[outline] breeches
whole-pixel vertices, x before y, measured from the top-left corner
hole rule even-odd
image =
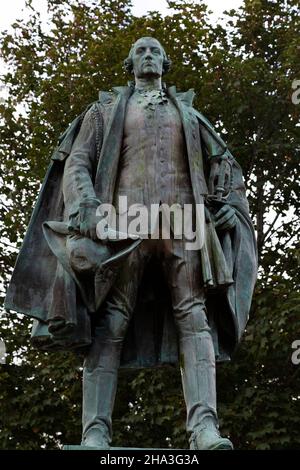
[[[204,331],[210,331],[207,320],[205,304],[205,294],[202,285],[200,260],[198,251],[186,250],[184,241],[172,239],[164,240],[146,239],[125,261],[111,290],[103,306],[103,310],[97,330],[100,337],[109,341],[122,342],[125,336],[129,322],[133,313],[137,297],[138,289],[145,265],[152,256],[157,257],[160,261],[166,281],[170,291],[174,318],[178,333],[180,339],[192,336]]]

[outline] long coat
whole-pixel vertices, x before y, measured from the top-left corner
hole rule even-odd
[[[94,195],[102,202],[112,203],[113,199],[122,141],[126,104],[132,92],[132,86],[115,87],[112,92],[100,92],[99,99],[74,120],[60,139],[47,172],[20,251],[5,300],[6,309],[16,311],[34,318],[31,340],[36,347],[46,350],[86,350],[92,342],[95,315],[101,314],[101,305],[113,283],[118,269],[118,253],[122,251],[123,257],[137,246],[137,242],[129,242],[125,247],[116,245],[112,250],[105,253],[106,262],[97,279],[97,306],[92,293],[87,293],[87,288],[72,269],[64,252],[65,234],[55,229],[55,223],[66,219],[62,187],[62,179],[66,161],[71,153],[73,144],[84,125],[84,119],[87,113],[93,114],[96,133],[96,143],[92,161],[86,161],[91,170],[91,178]],[[168,96],[178,108],[182,121],[193,192],[195,203],[202,204],[206,200],[210,163],[216,157],[227,157],[232,166],[232,185],[227,201],[236,211],[237,224],[230,234],[217,234],[212,219],[206,210],[204,239],[199,253],[201,260],[203,282],[207,290],[207,304],[208,318],[212,331],[217,361],[230,359],[242,335],[248,319],[257,271],[257,255],[255,235],[249,212],[241,168],[224,143],[204,116],[193,108],[194,91],[177,93],[175,86],[167,89]],[[121,364],[127,367],[141,367],[176,362],[178,358],[177,340],[169,297],[165,295],[157,266],[150,263],[139,289],[139,296],[134,313],[125,341]]]

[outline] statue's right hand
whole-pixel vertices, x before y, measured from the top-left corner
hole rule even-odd
[[[92,217],[86,217],[85,220],[80,223],[80,233],[85,237],[91,238],[91,239],[95,240],[97,239],[97,235],[96,230],[97,222],[95,219],[95,215],[94,217],[90,216]]]
[[[84,203],[86,202],[80,204],[79,211],[79,229],[81,234],[85,237],[91,238],[93,240],[97,239],[96,227],[100,217],[96,215],[97,207],[96,203]]]

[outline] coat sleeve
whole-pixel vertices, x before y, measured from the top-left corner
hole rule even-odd
[[[68,217],[73,217],[77,215],[80,203],[87,201],[95,201],[95,203],[100,203],[96,197],[93,181],[96,169],[97,159],[97,149],[96,126],[96,122],[93,116],[93,106],[86,113],[78,134],[74,142],[70,155],[66,160],[63,178],[63,194],[66,213]]]

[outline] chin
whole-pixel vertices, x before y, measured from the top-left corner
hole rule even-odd
[[[146,67],[144,68],[143,68],[142,72],[145,73],[156,73],[156,69],[153,67]]]

